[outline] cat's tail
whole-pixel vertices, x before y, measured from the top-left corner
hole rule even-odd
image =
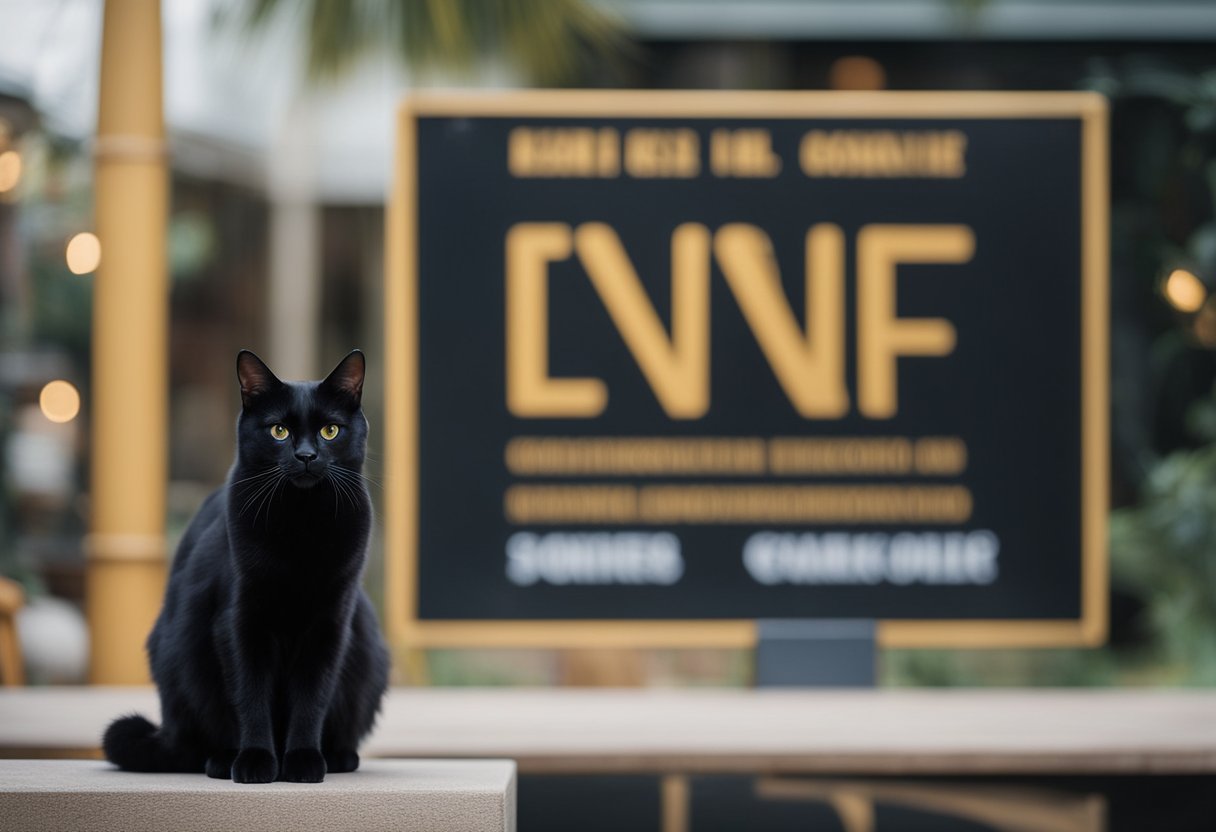
[[[131,714],[114,720],[105,731],[102,743],[104,754],[107,760],[125,770],[137,772],[186,772],[203,770],[196,754],[168,745],[158,727],[139,714]]]

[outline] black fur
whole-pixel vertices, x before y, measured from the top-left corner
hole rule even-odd
[[[173,563],[163,608],[147,643],[152,672],[160,694],[163,723],[159,729],[140,715],[121,717],[108,727],[102,744],[107,760],[130,771],[190,771],[246,783],[275,781],[320,782],[327,772],[353,771],[358,765],[358,744],[372,727],[388,679],[388,658],[370,602],[360,587],[372,521],[371,505],[361,474],[368,426],[360,408],[365,359],[355,350],[322,382],[283,383],[250,351],[237,356],[243,406],[238,422],[237,456],[226,485],[209,496],[187,529]],[[337,424],[339,434],[327,440],[320,431]],[[288,429],[286,438],[271,435],[276,424]]]

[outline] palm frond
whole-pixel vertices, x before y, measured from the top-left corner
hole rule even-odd
[[[619,22],[587,0],[244,0],[243,12],[237,16],[248,30],[257,31],[290,16],[301,27],[306,46],[308,75],[315,81],[337,77],[365,53],[382,47],[395,54],[412,70],[469,71],[485,59],[496,58],[518,68],[531,82],[555,86],[576,80],[581,69],[617,60],[629,49]]]

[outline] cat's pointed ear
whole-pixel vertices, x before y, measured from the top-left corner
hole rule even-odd
[[[243,406],[248,408],[257,397],[283,384],[259,357],[250,350],[241,350],[237,357],[237,373],[240,384],[242,401]]]
[[[322,383],[322,387],[342,397],[350,398],[357,407],[360,401],[365,372],[365,359],[363,353],[356,349],[349,353],[334,369]]]

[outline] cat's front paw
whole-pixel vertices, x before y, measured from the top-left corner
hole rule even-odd
[[[324,753],[328,773],[341,773],[352,772],[358,769],[360,761],[359,755],[352,749],[330,749]]]
[[[208,757],[205,764],[205,772],[208,777],[218,779],[232,779],[232,765],[237,755],[236,750],[223,750],[215,753]]]
[[[277,761],[272,751],[260,748],[243,748],[237,755],[232,764],[231,779],[238,783],[267,783],[275,781],[278,771]]]
[[[284,756],[281,775],[283,780],[290,782],[314,783],[323,781],[327,770],[325,758],[319,749],[309,748],[299,748],[287,751]]]

